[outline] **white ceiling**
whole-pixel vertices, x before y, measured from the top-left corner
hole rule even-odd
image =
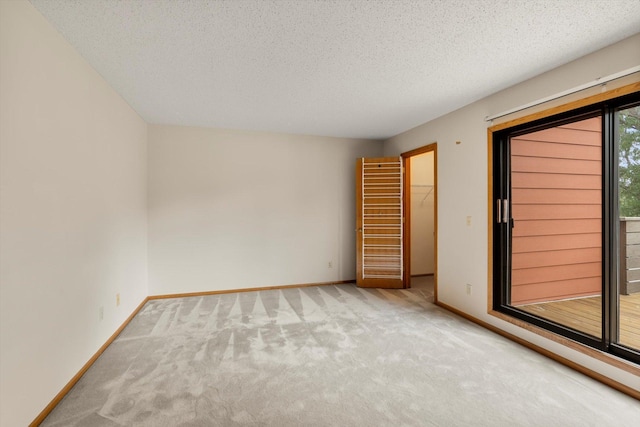
[[[541,73],[620,40],[640,31],[640,0],[292,0],[30,0],[34,5],[147,122],[345,137],[387,138]]]

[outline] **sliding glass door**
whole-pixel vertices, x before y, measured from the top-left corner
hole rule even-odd
[[[493,185],[495,216],[493,224],[494,274],[493,304],[494,309],[593,347],[640,362],[640,106],[640,95],[636,94],[499,131],[493,134]]]
[[[618,312],[618,344],[640,351],[640,106],[636,105],[631,107],[618,109],[616,113],[616,131],[618,174],[618,208],[619,212],[617,228],[619,232],[619,246],[618,269],[619,273]]]
[[[512,137],[510,157],[511,168],[512,240],[512,278],[510,286],[511,305],[528,312],[596,337],[601,337],[602,311],[601,296],[602,276],[602,158],[601,117],[596,116]]]

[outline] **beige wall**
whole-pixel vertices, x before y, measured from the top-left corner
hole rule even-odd
[[[378,157],[382,151],[382,141],[362,140],[197,128],[152,125],[149,131],[149,273],[151,294],[166,294],[348,280],[355,279],[355,166],[357,157]]]
[[[125,320],[148,293],[146,271],[146,124],[63,39],[27,1],[0,1],[0,8],[0,200],[0,426],[24,426],[31,422]],[[121,294],[121,305],[116,308],[116,292]],[[100,306],[104,312],[103,320],[99,320]]]
[[[435,245],[434,226],[435,192],[433,187],[434,183],[434,155],[432,151],[410,158],[411,188],[407,190],[411,192],[411,275],[435,274]]]
[[[632,375],[502,321],[487,314],[488,264],[488,154],[486,117],[580,85],[640,64],[640,34],[635,36],[451,113],[401,134],[385,142],[385,155],[395,155],[425,145],[425,141],[438,141],[438,267],[438,297],[440,301],[561,355],[640,391],[640,379]],[[471,295],[466,294],[466,283],[473,285]],[[603,89],[596,87],[587,92],[591,94],[598,93]],[[467,225],[466,217],[471,216],[471,224]],[[608,87],[613,88],[617,83],[609,83]],[[582,93],[571,98],[585,97]]]

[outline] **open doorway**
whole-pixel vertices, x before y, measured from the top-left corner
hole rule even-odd
[[[404,237],[405,287],[422,292],[425,296],[437,301],[437,160],[436,143],[402,154],[403,162],[405,169],[404,197],[405,229]]]

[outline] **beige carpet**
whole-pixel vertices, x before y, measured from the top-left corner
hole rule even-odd
[[[580,374],[483,329],[431,304],[419,290],[362,290],[351,284],[150,301],[44,422],[45,426],[474,426],[640,426],[640,403]]]

